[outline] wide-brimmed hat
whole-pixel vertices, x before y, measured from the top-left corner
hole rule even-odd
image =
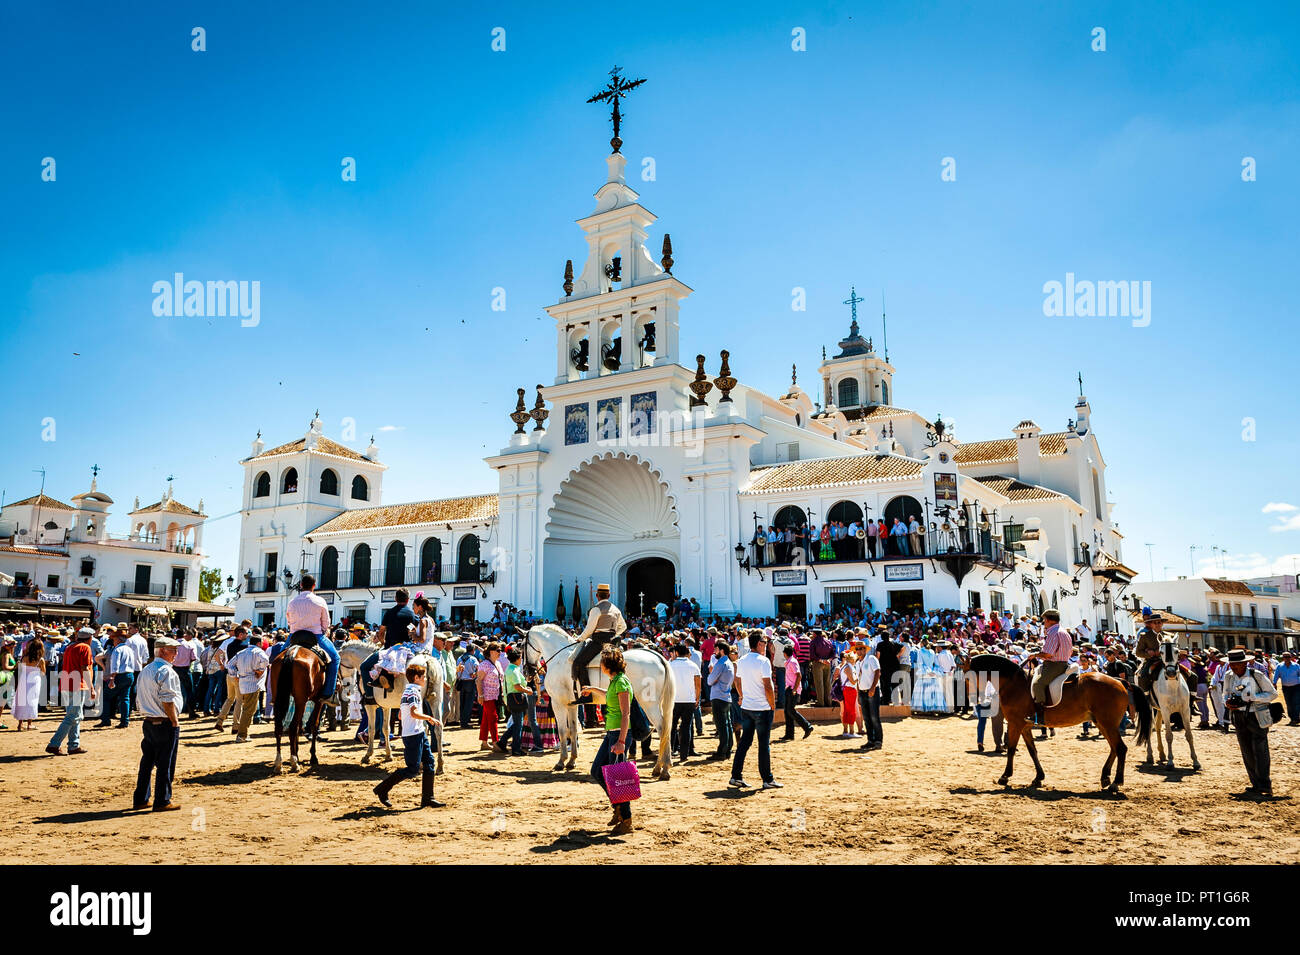
[[[1148,611],[1143,613],[1143,619],[1144,623],[1157,622],[1163,622],[1165,617],[1158,611]]]
[[[1248,654],[1244,647],[1237,647],[1228,651],[1226,658],[1227,663],[1245,663],[1252,662],[1255,658],[1253,654]]]

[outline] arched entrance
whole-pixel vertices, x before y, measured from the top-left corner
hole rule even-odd
[[[584,610],[589,608],[589,596],[597,583],[610,583],[614,602],[626,612],[636,614],[643,594],[647,611],[660,600],[670,601],[675,589],[676,561],[680,552],[680,533],[674,499],[663,476],[638,455],[625,453],[602,454],[576,467],[560,485],[547,512],[543,548],[543,593],[548,615],[555,606],[554,596],[562,585],[567,612],[571,612],[572,590],[577,583]]]
[[[645,557],[629,563],[621,572],[620,592],[623,596],[622,609],[626,615],[640,615],[651,611],[658,603],[663,602],[671,608],[676,588],[676,569],[671,560],[663,557]]]

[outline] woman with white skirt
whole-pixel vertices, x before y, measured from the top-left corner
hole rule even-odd
[[[26,643],[17,670],[17,684],[13,706],[13,713],[17,723],[16,729],[20,730],[33,728],[38,712],[43,675],[46,667],[43,641],[38,637]]]

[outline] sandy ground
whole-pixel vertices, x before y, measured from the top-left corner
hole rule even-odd
[[[413,780],[396,787],[392,812],[378,806],[370,790],[387,769],[358,763],[365,750],[342,731],[325,736],[320,770],[273,776],[274,739],[263,723],[246,745],[214,731],[210,719],[183,722],[176,797],[183,810],[168,814],[128,813],[140,738],[140,727],[84,731],[85,756],[55,758],[41,754],[59,717],[51,713],[32,732],[0,731],[0,833],[8,861],[21,863],[404,862],[857,862],[1165,863],[1296,862],[1300,857],[1300,765],[1300,728],[1276,727],[1270,734],[1277,799],[1262,804],[1239,797],[1247,782],[1234,737],[1206,730],[1194,734],[1203,771],[1156,771],[1130,757],[1124,794],[1118,799],[1097,792],[1106,744],[1076,739],[1077,729],[1064,729],[1038,747],[1048,777],[1044,788],[1031,791],[1032,765],[1021,747],[1011,788],[995,785],[1005,759],[974,751],[975,722],[956,717],[918,717],[885,724],[885,750],[862,755],[857,742],[838,739],[839,725],[819,725],[809,739],[773,745],[774,772],[786,788],[767,792],[727,790],[728,769],[713,761],[691,759],[665,782],[650,779],[650,763],[642,763],[643,797],[635,806],[638,831],[620,838],[606,835],[609,807],[587,773],[599,734],[588,733],[575,772],[553,773],[554,755],[511,758],[478,752],[476,731],[450,730],[446,774],[437,780],[437,795],[449,808],[417,811],[419,784]],[[1174,743],[1179,767],[1190,765],[1182,735]],[[747,778],[757,783],[756,755],[751,752]],[[706,755],[715,749],[711,735],[698,748]]]

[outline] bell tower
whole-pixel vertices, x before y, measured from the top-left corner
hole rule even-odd
[[[678,303],[693,291],[673,276],[672,240],[664,233],[659,261],[655,261],[647,244],[655,216],[639,203],[639,196],[625,181],[626,158],[621,152],[619,101],[644,80],[626,81],[615,66],[610,84],[588,102],[612,102],[613,150],[607,158],[607,179],[595,193],[595,212],[577,221],[587,240],[587,256],[581,271],[575,276],[571,259],[565,265],[562,299],[546,309],[556,323],[556,384],[608,375],[650,366],[679,363]]]

